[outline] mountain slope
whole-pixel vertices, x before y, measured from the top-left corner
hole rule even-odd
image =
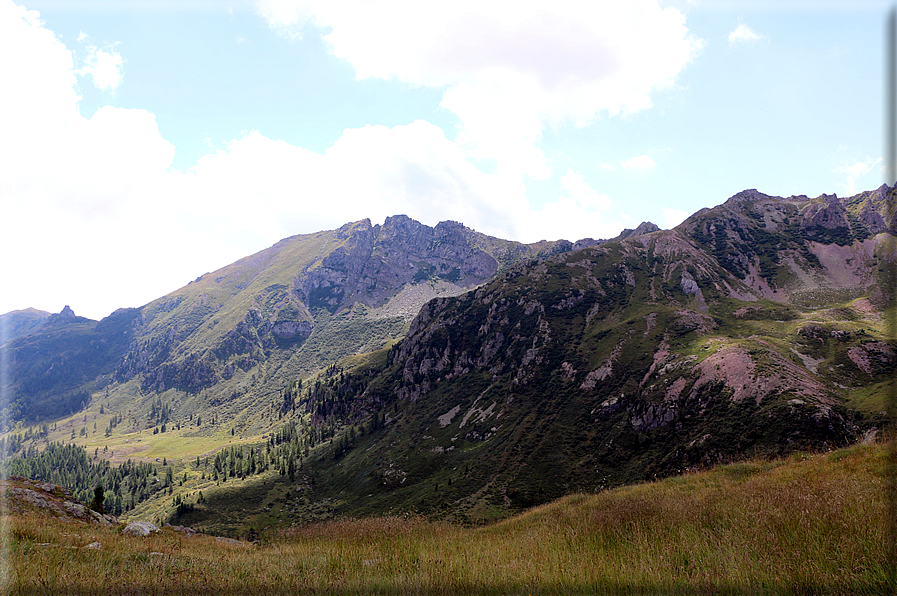
[[[897,346],[883,322],[894,310],[890,292],[895,259],[894,189],[884,187],[852,197],[773,197],[745,190],[716,208],[699,211],[672,231],[633,230],[615,240],[519,244],[488,238],[449,221],[432,229],[400,216],[376,227],[363,220],[334,231],[293,238],[223,269],[141,309],[128,328],[129,338],[107,395],[95,393],[88,412],[49,434],[85,432],[101,407],[126,421],[107,438],[90,436],[85,442],[95,454],[108,443],[117,457],[167,457],[193,474],[184,490],[202,490],[213,507],[198,507],[185,522],[206,523],[232,506],[272,523],[298,521],[318,512],[356,515],[413,510],[473,521],[493,519],[575,490],[591,491],[730,460],[848,444],[883,426],[882,396],[893,383]],[[238,500],[218,486],[219,476],[245,478],[247,466],[261,479]],[[303,502],[286,520],[263,510],[275,500],[296,498]],[[158,500],[143,509],[162,516],[168,503]],[[213,464],[192,461],[213,455]]]
[[[12,311],[6,314],[0,315],[0,344],[11,341],[29,334],[40,328],[52,314],[32,308],[22,310]]]
[[[3,379],[8,383],[3,392],[11,398],[2,411],[2,422],[6,425],[21,419],[34,421],[57,418],[82,409],[91,401],[91,393],[108,384],[117,364],[123,356],[133,336],[134,322],[139,314],[138,309],[121,309],[99,322],[77,316],[67,305],[61,313],[41,318],[41,325],[34,331],[2,346],[9,366],[9,374]]]
[[[6,421],[21,419],[33,422],[65,415],[90,400],[90,394],[114,379],[110,399],[128,409],[148,410],[154,395],[165,394],[186,404],[182,394],[205,393],[202,400],[187,407],[199,411],[230,401],[235,410],[258,410],[260,400],[277,392],[290,379],[308,376],[346,356],[377,350],[401,337],[422,304],[433,297],[461,294],[523,258],[543,257],[606,241],[543,241],[529,245],[490,237],[448,220],[430,228],[405,216],[393,216],[381,226],[366,220],[344,225],[340,229],[286,238],[268,249],[200,277],[190,284],[141,308],[122,311],[98,323],[74,316],[68,307],[57,316],[30,310],[7,313],[0,322],[9,335],[6,347],[14,362],[9,390],[14,406],[6,410]],[[639,229],[657,229],[646,222]]]
[[[594,490],[753,455],[770,455],[849,444],[883,420],[875,408],[857,409],[856,392],[891,382],[897,363],[897,343],[885,333],[881,309],[888,307],[884,264],[893,260],[894,220],[885,216],[895,190],[885,188],[845,200],[771,197],[747,190],[719,207],[697,213],[675,229],[516,264],[473,292],[429,301],[413,321],[406,337],[389,351],[382,371],[346,404],[336,401],[323,408],[312,387],[298,401],[322,428],[344,425],[345,431],[309,457],[305,469],[316,498],[340,503],[338,513],[357,514],[408,508],[485,520],[576,490]]]
[[[172,387],[194,393],[268,361],[282,348],[294,352],[275,361],[293,376],[304,376],[350,354],[372,351],[401,336],[407,324],[425,301],[440,295],[456,295],[480,284],[522,258],[542,257],[573,249],[570,241],[544,242],[527,245],[486,236],[454,222],[442,222],[433,229],[404,216],[388,217],[382,227],[367,220],[348,224],[335,231],[289,238],[266,250],[196,280],[192,284],[145,307],[137,339],[117,371],[116,378],[122,382],[141,374],[143,390],[161,391]],[[332,343],[335,338],[346,335],[350,339],[326,356],[302,347],[307,340],[323,337]]]

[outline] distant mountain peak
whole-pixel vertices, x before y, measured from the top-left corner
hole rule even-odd
[[[662,230],[661,228],[652,222],[644,221],[634,229],[624,229],[617,238],[623,240],[624,239],[654,232]]]
[[[76,315],[69,305],[65,305],[63,309],[58,314],[53,314],[46,318],[46,325],[57,326],[76,323],[86,323],[91,322],[91,319]]]
[[[741,203],[751,201],[774,198],[769,195],[760,192],[756,189],[747,189],[737,193],[728,199],[725,203]]]

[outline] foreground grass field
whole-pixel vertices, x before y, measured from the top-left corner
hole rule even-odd
[[[209,536],[188,537],[167,527],[161,534],[145,538],[121,536],[120,530],[85,526],[26,516],[3,518],[4,593],[136,594],[231,593],[441,594],[748,593],[891,593],[887,581],[884,486],[887,449],[883,446],[861,445],[827,454],[799,455],[779,461],[733,464],[708,471],[591,495],[573,495],[495,525],[470,529],[416,518],[383,518],[337,521],[262,535],[259,544],[224,542]],[[100,549],[77,548],[93,542],[101,543]]]

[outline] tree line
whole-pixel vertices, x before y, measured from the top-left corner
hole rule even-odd
[[[103,511],[119,516],[162,490],[170,490],[174,480],[169,466],[161,466],[168,469],[160,476],[158,467],[149,463],[128,461],[114,467],[105,460],[92,460],[82,446],[52,442],[39,452],[34,446],[25,449],[21,456],[8,459],[6,463],[8,474],[55,484],[69,489],[74,497],[85,503],[91,502],[97,487],[103,487]]]

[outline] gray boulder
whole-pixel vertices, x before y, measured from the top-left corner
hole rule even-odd
[[[137,521],[128,524],[121,533],[126,535],[137,536],[148,536],[153,533],[160,532],[160,528],[151,522]]]

